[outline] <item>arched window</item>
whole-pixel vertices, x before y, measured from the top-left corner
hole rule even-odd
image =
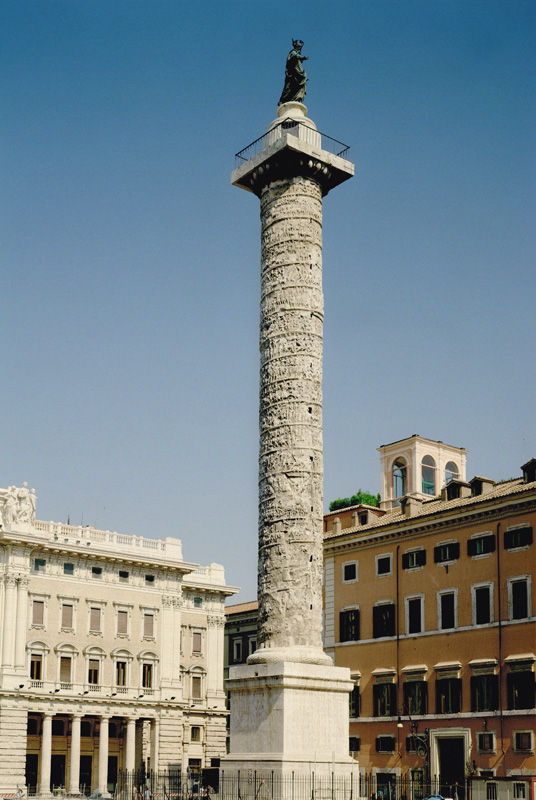
[[[450,461],[445,465],[445,484],[448,484],[451,480],[459,478],[459,474],[457,466],[454,462]]]
[[[403,497],[406,493],[406,486],[407,482],[406,477],[406,473],[407,467],[405,459],[400,457],[395,460],[392,471],[393,477],[393,498],[398,498]]]
[[[436,482],[435,477],[435,460],[430,456],[427,455],[423,457],[421,464],[422,486],[422,493],[430,495],[435,495],[435,486]]]

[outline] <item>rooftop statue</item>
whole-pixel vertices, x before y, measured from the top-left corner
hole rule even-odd
[[[287,57],[285,73],[285,84],[279,101],[279,105],[288,102],[298,102],[303,103],[306,92],[306,85],[307,77],[302,62],[308,58],[302,55],[301,50],[303,46],[303,41],[299,40],[293,40],[293,47]]]

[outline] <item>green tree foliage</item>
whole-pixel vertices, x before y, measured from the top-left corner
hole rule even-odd
[[[330,502],[329,510],[332,511],[341,509],[356,505],[363,504],[378,507],[381,499],[380,494],[374,495],[368,492],[363,492],[360,488],[356,494],[349,498],[339,498]]]

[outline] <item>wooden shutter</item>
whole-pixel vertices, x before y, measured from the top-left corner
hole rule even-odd
[[[62,656],[60,659],[60,683],[71,683],[71,669],[72,661],[70,657],[66,657]]]
[[[201,699],[201,677],[192,676],[192,699]]]
[[[143,635],[146,637],[154,637],[154,615],[145,613],[144,616],[144,630]]]
[[[198,653],[202,652],[201,651],[201,633],[199,632],[195,632],[194,630],[192,637],[192,651]]]
[[[90,612],[90,630],[98,632],[101,630],[101,609],[97,607],[91,607]]]
[[[69,604],[62,604],[62,628],[73,628],[73,606]]]
[[[118,610],[117,615],[117,634],[127,634],[128,630],[128,612],[124,610]]]
[[[426,563],[426,550],[423,549],[416,552],[416,564],[419,566],[424,566]]]
[[[37,625],[44,625],[44,601],[34,600],[32,606],[32,624]]]

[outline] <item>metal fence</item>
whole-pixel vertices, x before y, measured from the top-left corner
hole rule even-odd
[[[260,153],[263,149],[267,141],[277,137],[277,132],[280,128],[280,134],[286,133],[290,133],[300,138],[307,138],[313,133],[317,135],[321,144],[321,149],[327,151],[332,154],[346,159],[349,151],[349,146],[337,140],[311,128],[308,124],[292,119],[284,119],[260,137],[239,152],[235,154],[235,166],[239,166]]]

